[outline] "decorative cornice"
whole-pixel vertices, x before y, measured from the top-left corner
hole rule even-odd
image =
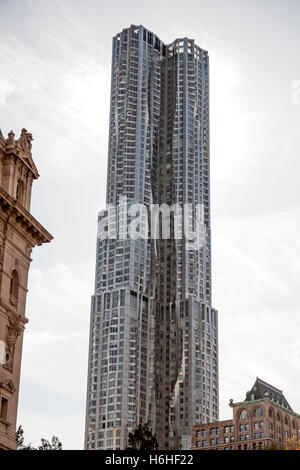
[[[282,410],[287,413],[292,414],[298,418],[300,418],[300,415],[293,411],[289,409],[284,407],[277,403],[273,401],[268,398],[262,398],[256,400],[233,403],[232,401],[229,405],[231,407],[238,407],[246,406],[254,404],[258,404],[263,402],[267,402],[273,406],[275,406],[281,410]]]
[[[2,298],[0,298],[0,305],[6,314],[6,315],[9,320],[9,325],[11,326],[14,324],[18,324],[22,331],[25,329],[25,326],[28,322],[28,318],[24,315],[20,314],[15,307],[9,304]]]
[[[4,189],[0,187],[0,208],[18,223],[31,235],[34,241],[33,245],[41,245],[50,242],[53,238],[51,234],[24,208],[19,202],[11,197]]]

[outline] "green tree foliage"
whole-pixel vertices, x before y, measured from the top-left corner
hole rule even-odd
[[[52,436],[50,443],[49,441],[42,438],[41,441],[41,446],[38,447],[38,450],[62,450],[62,444],[59,440],[57,436]]]
[[[158,448],[157,438],[152,434],[152,431],[147,423],[143,425],[141,423],[133,432],[129,433],[128,437],[129,443],[129,447],[126,449],[145,450],[154,450]]]
[[[53,436],[51,439],[51,441],[41,438],[41,444],[38,448],[34,448],[30,443],[26,445],[24,445],[24,431],[21,425],[17,428],[16,434],[17,450],[62,450],[62,444],[58,438],[59,437]]]
[[[260,450],[279,450],[275,443],[270,444],[272,445],[266,446],[262,449]]]
[[[291,438],[286,439],[286,445],[285,450],[300,450],[300,441],[295,435]]]

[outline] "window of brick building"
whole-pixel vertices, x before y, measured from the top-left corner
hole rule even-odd
[[[289,424],[288,419],[285,415],[285,425],[288,425]]]
[[[256,417],[263,416],[263,412],[262,408],[256,408],[253,413],[253,416]]]
[[[2,397],[1,400],[1,404],[0,415],[1,419],[6,421],[7,420],[8,412],[8,400],[6,398]]]
[[[17,303],[19,292],[19,276],[16,270],[13,270],[11,275],[10,290],[10,297],[12,297]]]
[[[242,410],[240,414],[239,419],[247,419],[248,417],[248,412],[246,410]]]

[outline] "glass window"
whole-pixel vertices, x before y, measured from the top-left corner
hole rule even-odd
[[[254,417],[263,416],[263,412],[262,408],[256,408],[253,413],[253,415]]]
[[[248,412],[246,410],[242,410],[240,414],[240,419],[247,419],[248,417]]]

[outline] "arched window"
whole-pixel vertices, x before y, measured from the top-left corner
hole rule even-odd
[[[19,276],[16,270],[13,270],[11,275],[10,292],[10,296],[12,303],[16,305],[17,301],[18,301],[19,289]]]
[[[269,417],[273,417],[273,411],[271,407],[269,410]]]
[[[24,184],[20,179],[18,182],[16,194],[16,198],[19,203],[22,204],[24,203]]]
[[[248,417],[248,412],[246,410],[242,410],[240,413],[239,419],[247,419]]]
[[[280,413],[277,413],[276,417],[277,421],[281,421],[281,418]]]
[[[289,425],[288,417],[286,416],[285,415],[285,419],[284,422],[285,420],[285,425]]]
[[[294,420],[293,419],[292,424],[293,429],[296,429],[296,425]]]
[[[255,417],[258,417],[263,416],[263,412],[262,408],[256,408],[253,413],[254,418]]]

